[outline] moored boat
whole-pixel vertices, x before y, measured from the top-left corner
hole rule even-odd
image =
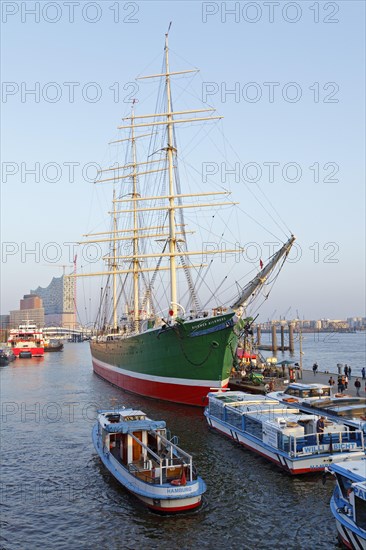
[[[191,110],[174,108],[171,91],[176,76],[193,73],[197,70],[170,71],[167,32],[164,51],[164,67],[162,73],[140,77],[158,79],[163,82],[157,102],[161,106],[156,113],[135,114],[135,104],[120,128],[125,136],[110,143],[118,146],[123,141],[122,154],[125,161],[99,171],[98,183],[114,184],[110,230],[83,235],[88,238],[80,244],[107,243],[105,270],[76,276],[108,276],[101,297],[97,337],[90,344],[94,372],[114,385],[137,394],[173,402],[199,406],[204,406],[207,394],[212,387],[227,388],[233,363],[237,361],[236,354],[238,339],[250,326],[253,320],[245,310],[277,276],[296,238],[286,230],[284,242],[277,252],[258,262],[259,268],[252,280],[243,280],[243,271],[239,269],[244,249],[238,245],[239,235],[230,230],[230,245],[214,246],[210,240],[217,237],[222,215],[225,228],[229,217],[239,220],[243,213],[228,214],[226,207],[235,207],[238,203],[225,200],[230,193],[219,184],[216,191],[208,192],[205,182],[192,181],[185,175],[187,189],[181,189],[178,162],[181,158],[174,133],[179,126],[194,127],[197,122],[217,123],[221,116],[213,116],[214,109],[201,104]],[[183,215],[187,210],[190,217],[195,216],[193,223],[200,234],[195,247],[188,246],[188,239],[193,231],[189,230]],[[222,278],[226,281],[228,270],[232,278],[224,290]],[[231,270],[221,265],[231,256]],[[201,259],[198,263],[192,262],[191,257]],[[238,277],[231,272],[236,267],[238,271]],[[142,163],[138,156],[143,151]],[[200,227],[204,220],[207,228]],[[212,281],[215,270],[216,282]],[[187,146],[192,146],[188,137]]]
[[[9,360],[7,356],[3,351],[4,350],[0,350],[0,366],[5,366],[9,364]]]
[[[331,473],[335,475],[337,481],[331,501],[330,506],[332,514],[335,518],[338,535],[339,540],[348,548],[352,550],[364,550],[366,547],[366,456],[361,459],[332,465],[328,469]]]
[[[268,397],[276,398],[281,402],[286,405],[297,408],[305,412],[312,414],[321,414],[330,420],[341,421],[346,424],[361,429],[366,433],[366,399],[341,393],[331,396],[331,387],[326,385],[316,384],[305,384],[293,383],[284,391],[268,393]]]
[[[292,382],[287,386],[285,390],[269,393],[268,396],[279,400],[284,403],[296,403],[305,401],[308,403],[322,399],[328,399],[331,395],[331,388],[329,385],[316,383],[310,384],[296,382]]]
[[[352,429],[343,424],[329,421],[324,422],[324,432],[317,431],[319,416],[308,414],[282,404],[277,400],[264,396],[247,394],[240,391],[217,391],[208,393],[209,402],[204,413],[209,426],[213,428],[253,451],[267,458],[291,474],[302,474],[324,470],[329,463],[342,461],[363,456],[365,452],[364,435],[362,430]]]
[[[175,513],[191,510],[200,506],[203,494],[206,490],[206,486],[203,480],[197,475],[193,462],[192,456],[178,447],[176,437],[168,439],[165,421],[152,421],[143,411],[131,409],[119,409],[98,411],[97,422],[93,429],[92,435],[95,448],[104,464],[116,480],[152,510],[167,513]]]
[[[58,340],[50,340],[46,339],[44,343],[44,351],[47,352],[55,352],[62,351],[64,346],[63,343]]]
[[[15,356],[27,358],[36,357],[42,357],[44,354],[44,338],[42,329],[37,328],[37,326],[28,321],[24,324],[19,325],[18,329],[11,329],[9,335],[8,344]]]

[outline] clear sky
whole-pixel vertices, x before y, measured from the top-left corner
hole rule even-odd
[[[21,295],[63,273],[59,265],[72,263],[72,247],[88,229],[95,229],[95,201],[102,201],[90,180],[95,172],[87,163],[105,164],[108,154],[107,142],[117,135],[116,127],[130,108],[132,97],[139,97],[142,84],[135,81],[135,76],[160,71],[165,33],[171,20],[170,43],[172,51],[172,69],[200,67],[195,91],[224,117],[224,135],[236,152],[241,181],[228,180],[237,200],[273,232],[266,237],[258,234],[256,225],[242,215],[247,240],[265,249],[265,243],[286,239],[275,223],[287,226],[298,238],[298,259],[285,266],[270,298],[260,311],[262,320],[288,312],[288,317],[313,318],[341,318],[365,315],[365,116],[364,97],[365,5],[363,1],[299,2],[120,2],[107,0],[99,2],[2,2],[2,87],[1,110],[2,117],[1,266],[1,313],[18,308]],[[278,213],[274,220],[247,201],[251,190],[266,196]],[[78,305],[88,318],[91,301],[89,282],[78,284]],[[205,150],[202,159],[194,158],[199,172],[203,163],[218,163],[218,178],[225,178],[215,148]]]

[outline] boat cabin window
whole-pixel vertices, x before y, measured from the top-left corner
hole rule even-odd
[[[120,415],[118,414],[108,414],[110,415],[106,415],[106,419],[111,423],[116,423],[120,422]]]
[[[323,388],[319,389],[312,389],[310,392],[310,396],[313,397],[326,396],[330,396],[330,388]]]
[[[346,477],[341,475],[337,474],[337,480],[342,493],[343,498],[347,498],[347,492],[350,488],[351,490],[352,482],[352,481]]]
[[[123,419],[125,421],[139,421],[147,419],[145,415],[130,415],[128,416],[124,416]]]
[[[362,529],[366,531],[366,500],[364,500],[355,495],[355,504],[356,522],[357,526]]]
[[[285,394],[299,397],[300,396],[300,392],[299,389],[295,388],[288,387],[285,392]]]

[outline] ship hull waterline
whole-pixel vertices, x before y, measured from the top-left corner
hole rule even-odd
[[[116,340],[102,341],[91,341],[91,349],[93,368],[95,373],[112,384],[124,390],[143,396],[171,402],[202,407],[205,406],[210,388],[226,388],[235,357],[238,338],[233,320],[234,313],[209,318],[197,319],[165,328],[153,329],[140,334]]]

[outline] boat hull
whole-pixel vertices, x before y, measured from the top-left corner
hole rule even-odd
[[[132,475],[115,459],[111,453],[105,451],[98,436],[98,429],[95,425],[92,432],[92,437],[95,448],[104,465],[117,481],[126,489],[136,497],[149,508],[157,512],[172,514],[192,510],[199,507],[202,502],[202,495],[205,490],[205,486],[202,481],[197,480],[182,486],[173,486],[169,484],[161,485],[153,485],[142,482]]]
[[[330,505],[331,511],[334,517],[335,517],[337,530],[339,540],[348,548],[352,550],[360,550],[366,547],[366,532],[358,528],[353,521],[344,514],[341,514],[333,496],[332,496]]]
[[[63,350],[63,345],[62,343],[58,345],[45,346],[44,351],[45,352],[58,352]]]
[[[285,453],[266,444],[247,434],[237,430],[232,426],[220,421],[216,418],[209,415],[206,409],[205,414],[209,426],[224,435],[228,437],[252,451],[266,458],[284,470],[293,475],[297,475],[324,471],[327,466],[332,462],[337,462],[345,460],[345,455],[339,454],[327,454],[305,457],[292,457]],[[364,456],[364,451],[355,451],[351,457],[356,459]]]
[[[232,318],[234,314],[230,314],[204,319],[199,319],[161,329],[150,330],[144,333],[117,340],[101,342],[91,342],[91,351],[94,372],[111,383],[125,390],[148,397],[195,406],[205,406],[207,393],[213,388],[227,387],[237,344],[237,339]]]
[[[40,347],[22,348],[13,347],[12,350],[15,356],[20,357],[43,357],[44,353],[44,348]]]

